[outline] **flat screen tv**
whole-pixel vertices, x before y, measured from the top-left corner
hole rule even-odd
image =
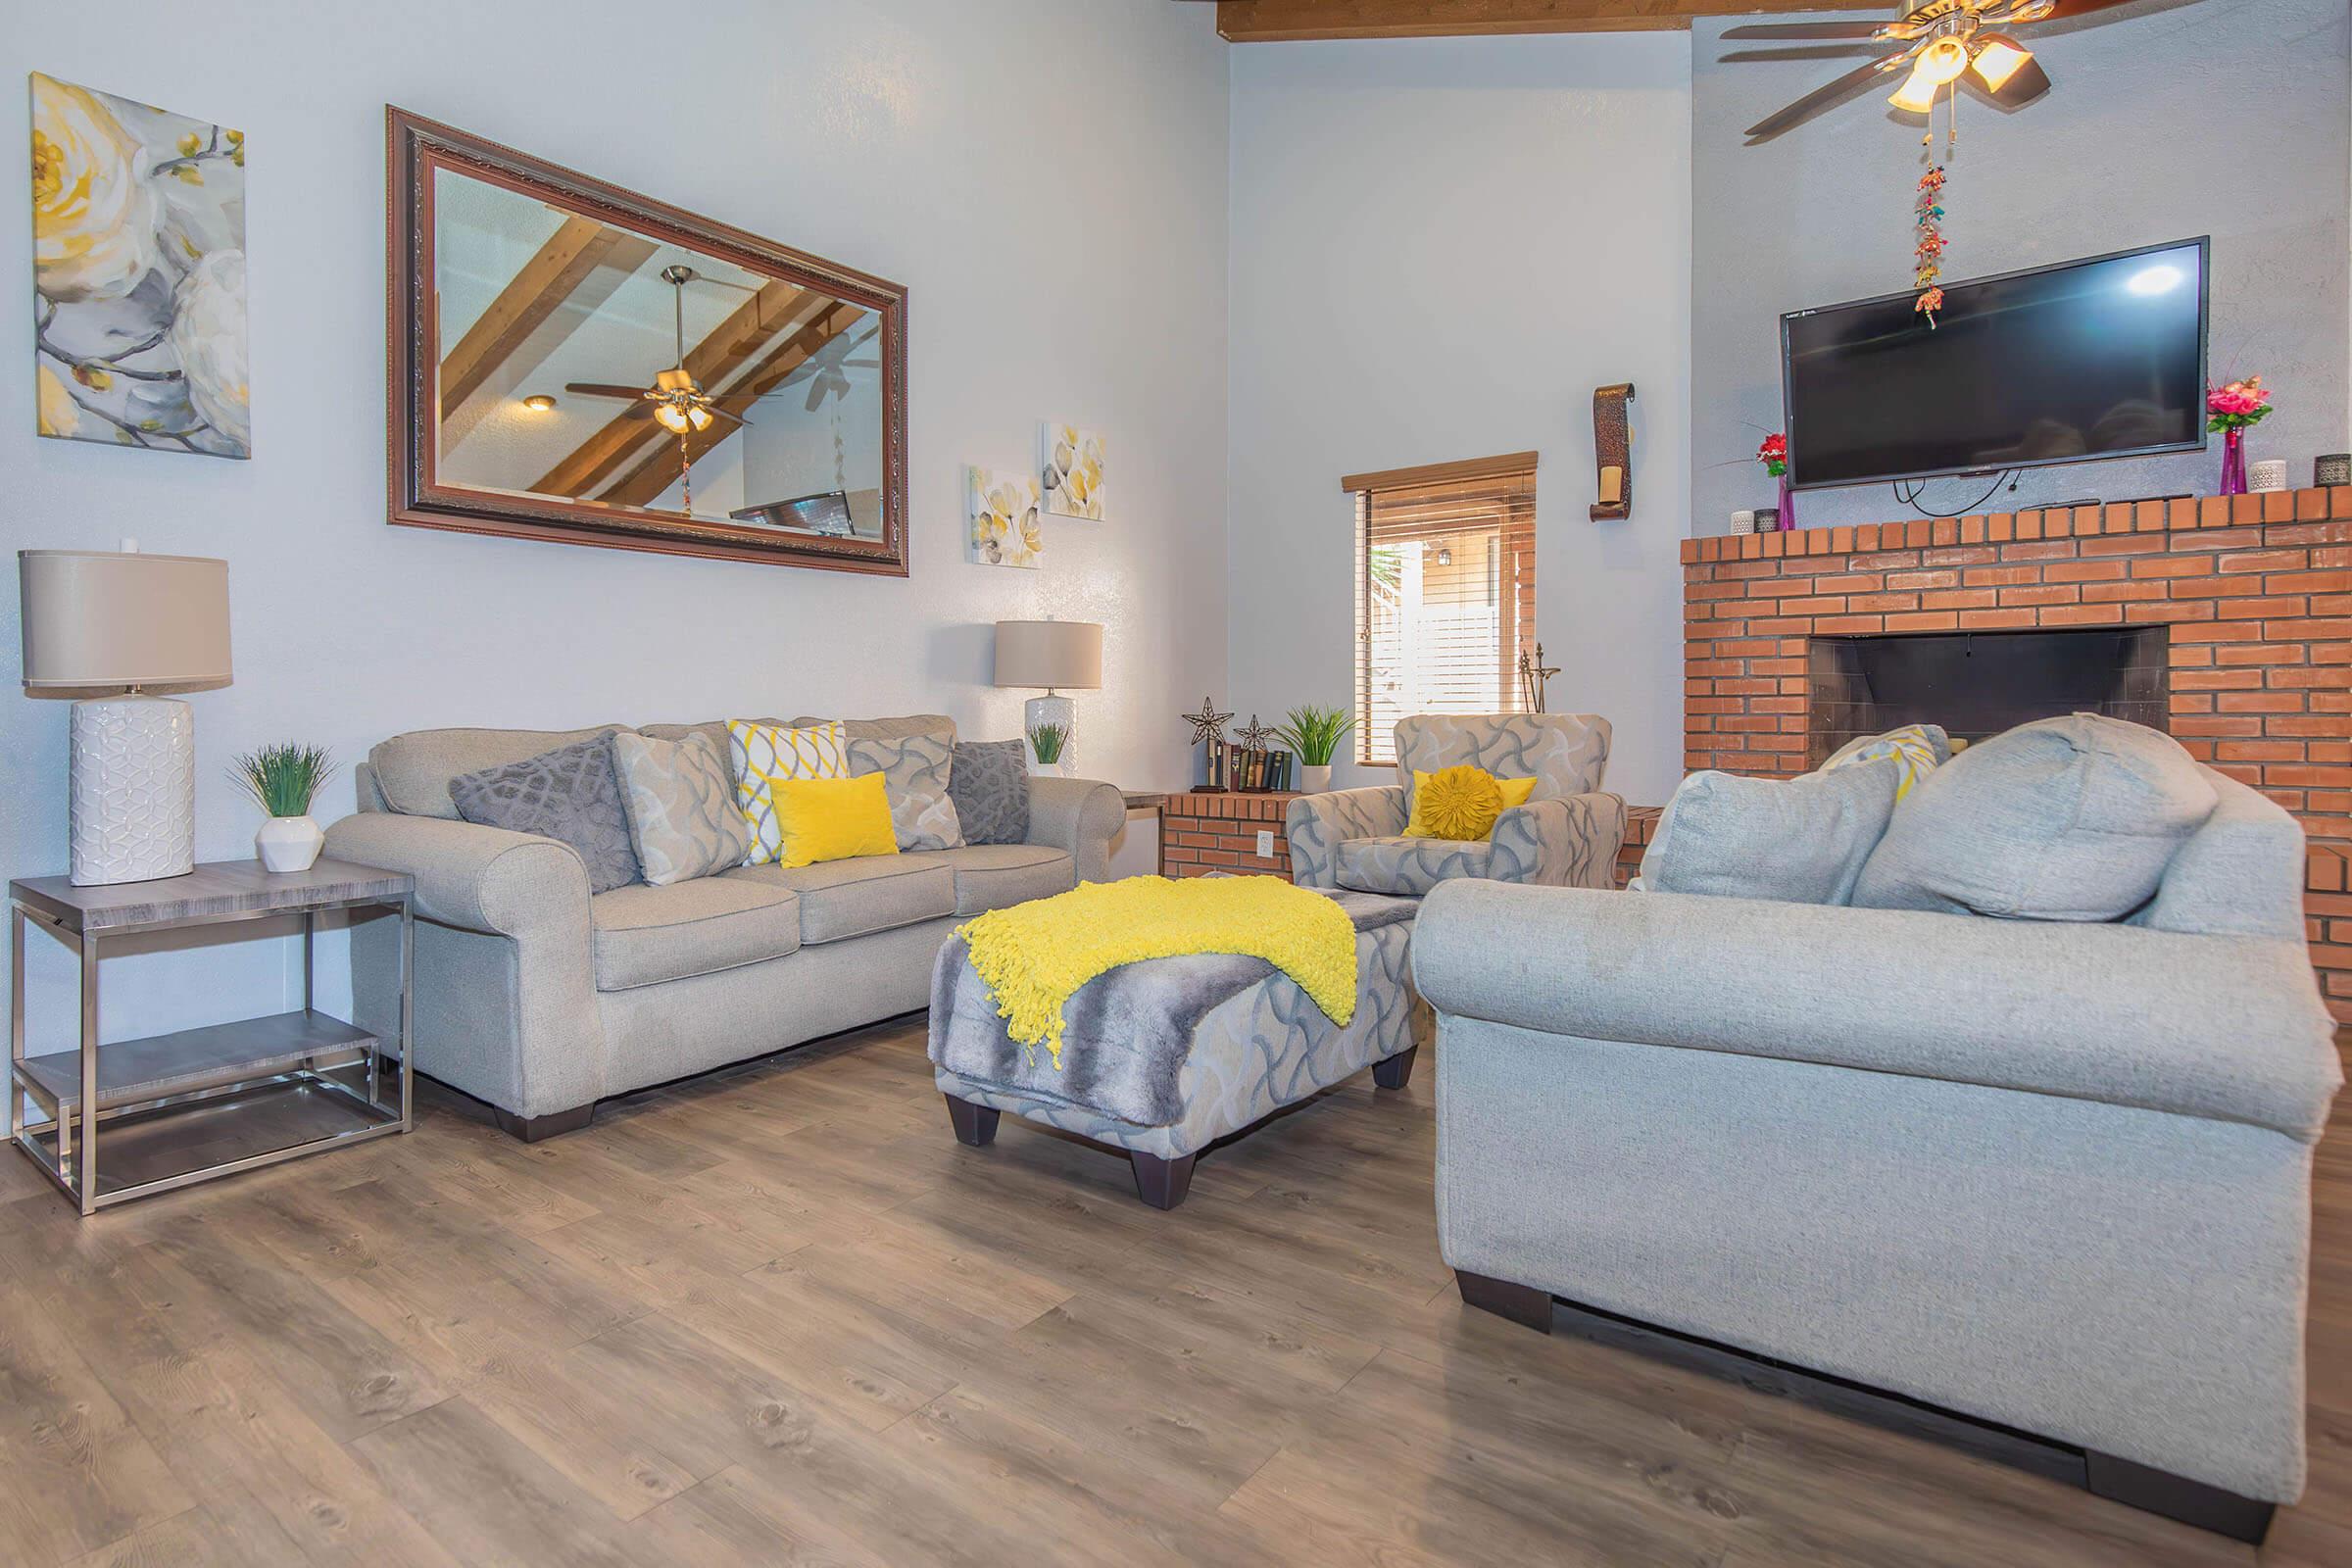
[[[1806,488],[2006,470],[2067,462],[2199,449],[2205,444],[2208,239],[2200,238],[1946,285],[1934,326],[1914,308],[1915,292],[1790,313],[1781,318],[1784,393],[1791,484]]]

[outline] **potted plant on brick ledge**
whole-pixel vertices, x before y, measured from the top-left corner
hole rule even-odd
[[[1275,733],[1295,750],[1299,760],[1299,789],[1304,793],[1320,793],[1330,789],[1333,759],[1342,740],[1354,726],[1354,720],[1340,709],[1307,705],[1293,709]]]

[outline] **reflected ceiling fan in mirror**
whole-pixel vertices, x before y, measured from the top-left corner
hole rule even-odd
[[[681,437],[707,428],[717,418],[740,426],[751,422],[722,407],[697,384],[686,365],[686,349],[683,333],[683,301],[686,284],[701,281],[717,282],[681,264],[663,268],[661,277],[673,286],[673,324],[676,358],[673,368],[658,372],[651,386],[639,387],[601,383],[566,382],[566,391],[585,395],[634,400],[638,406],[627,412],[630,417],[651,416]]]
[[[1770,140],[1867,90],[1875,81],[1908,71],[1887,102],[1912,113],[1931,113],[1939,91],[1955,93],[1962,80],[1973,77],[1994,102],[2005,108],[2018,108],[2043,95],[2052,83],[2030,50],[2008,30],[2082,17],[2123,4],[2127,0],[1931,0],[1883,24],[1864,21],[1744,24],[1726,30],[1725,39],[1794,43],[1844,40],[1889,46],[1886,52],[1797,100],[1747,129],[1748,145]]]

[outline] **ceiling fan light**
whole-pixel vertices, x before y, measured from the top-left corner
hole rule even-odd
[[[1924,62],[1915,68],[1902,85],[1888,97],[1887,102],[1898,109],[1914,113],[1927,113],[1932,109],[1939,83],[1928,76]]]
[[[1935,39],[1921,53],[1914,74],[1915,78],[1923,76],[1931,83],[1940,85],[1954,80],[1966,71],[1970,63],[1968,48],[1957,39],[1948,35]]]
[[[685,434],[691,426],[687,414],[674,405],[662,402],[655,408],[655,418],[673,433]]]
[[[712,422],[712,416],[707,407],[698,404],[688,407],[687,416],[695,431],[701,431],[708,428]]]
[[[1972,66],[1987,89],[1997,91],[2025,65],[2033,59],[2032,53],[2012,38],[2000,33],[1986,33],[1980,36]]]

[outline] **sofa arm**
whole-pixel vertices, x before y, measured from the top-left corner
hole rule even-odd
[[[1028,843],[1062,850],[1072,855],[1077,881],[1102,881],[1106,875],[1110,841],[1121,831],[1126,818],[1125,798],[1117,788],[1101,781],[1038,774],[1030,779]]]
[[[1516,883],[1613,889],[1617,856],[1625,834],[1626,808],[1621,797],[1608,793],[1590,793],[1532,802],[1502,811],[1491,833],[1493,878]]]
[[[583,946],[589,941],[589,889],[584,862],[571,847],[554,839],[454,820],[384,812],[362,812],[337,820],[325,832],[325,853],[333,858],[409,874],[416,881],[416,911],[423,917],[471,930],[514,936],[548,928],[575,931]]]
[[[1285,828],[1290,851],[1292,881],[1299,887],[1337,887],[1336,854],[1340,843],[1350,840],[1400,835],[1406,823],[1405,790],[1399,785],[1385,785],[1304,795],[1292,801],[1286,809]]]
[[[1441,1015],[1464,1015],[1564,1036],[1733,1053],[2089,1100],[2267,1127],[2307,1142],[2316,1139],[2341,1079],[2331,1029],[2301,943],[2255,937],[2184,935],[2118,925],[2017,921],[1934,913],[1459,881],[1443,884],[1426,899],[1413,938],[1415,985]]]

